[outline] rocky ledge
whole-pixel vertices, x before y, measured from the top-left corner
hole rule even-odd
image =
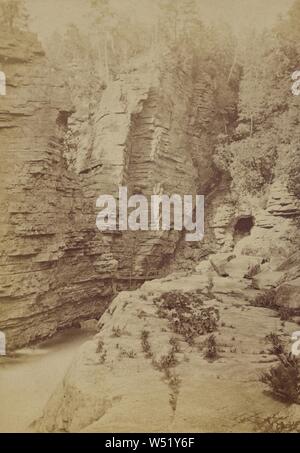
[[[90,341],[83,345],[63,381],[48,403],[43,416],[36,424],[36,429],[43,432],[162,432],[238,432],[267,430],[281,420],[291,424],[300,419],[299,406],[293,404],[287,409],[285,404],[272,398],[264,384],[260,382],[260,374],[278,362],[267,336],[274,331],[289,348],[292,335],[300,327],[294,322],[280,320],[275,303],[272,308],[257,306],[267,292],[255,288],[254,278],[264,282],[265,288],[278,287],[277,299],[287,303],[290,292],[283,288],[299,286],[299,260],[295,256],[283,264],[276,274],[281,284],[270,282],[267,271],[258,257],[221,254],[203,262],[190,274],[176,273],[166,278],[145,283],[140,289],[132,292],[123,292],[116,297],[99,322],[99,333]]]

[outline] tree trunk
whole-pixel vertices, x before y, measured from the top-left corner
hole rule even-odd
[[[237,51],[235,54],[233,63],[231,67],[227,81],[227,83],[229,83],[231,79],[233,72],[234,69],[236,64],[237,58]]]

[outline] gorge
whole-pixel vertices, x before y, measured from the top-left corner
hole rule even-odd
[[[22,348],[39,348],[40,343],[77,327],[87,341],[75,340],[77,350],[58,360],[71,362],[60,376],[48,402],[34,414],[30,429],[36,432],[168,432],[267,431],[283,423],[287,431],[300,430],[299,395],[275,397],[267,392],[267,372],[287,358],[282,350],[290,351],[292,334],[299,331],[300,313],[299,294],[300,274],[299,239],[300,194],[299,167],[300,97],[291,94],[291,76],[299,55],[300,1],[296,1],[289,13],[270,30],[254,33],[242,44],[227,25],[204,25],[197,11],[197,1],[184,0],[178,14],[162,0],[157,0],[152,13],[133,17],[113,8],[114,2],[94,2],[95,21],[87,34],[74,24],[42,45],[38,36],[20,23],[3,22],[0,31],[0,69],[6,76],[6,95],[0,97],[0,147],[1,163],[0,194],[0,331],[5,332],[8,358],[0,358],[0,373]],[[127,187],[128,196],[144,196],[146,200],[162,194],[205,195],[205,233],[202,241],[185,241],[185,230],[164,230],[96,229],[97,197],[108,194],[120,202],[119,187]],[[280,375],[286,383],[286,365]],[[87,336],[84,326],[94,324]]]

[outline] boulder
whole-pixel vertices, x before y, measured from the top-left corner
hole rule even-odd
[[[255,275],[260,271],[260,267],[263,261],[263,257],[255,256],[239,255],[233,259],[228,262],[225,266],[225,270],[230,277],[235,278],[250,278]]]
[[[300,315],[300,301],[299,297],[300,291],[300,277],[286,282],[279,286],[276,293],[276,304],[279,306],[289,308],[295,315],[298,314]]]
[[[217,273],[219,276],[224,277],[228,276],[228,273],[226,269],[225,269],[227,264],[234,258],[235,258],[235,255],[231,253],[217,253],[210,257],[210,262],[214,269]]]
[[[253,286],[256,289],[262,290],[266,290],[277,287],[283,281],[285,274],[283,271],[273,271],[269,269],[260,272],[252,278]]]
[[[242,278],[249,278],[256,274],[260,271],[260,267],[263,261],[263,258],[258,256],[236,255],[229,253],[222,253],[213,255],[210,259],[211,264],[219,276],[223,277]]]

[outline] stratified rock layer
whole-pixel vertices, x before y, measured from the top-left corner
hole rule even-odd
[[[118,195],[119,185],[128,186],[128,194],[141,193],[149,197],[153,193],[196,194],[198,176],[204,188],[214,175],[208,158],[209,149],[201,149],[193,126],[197,121],[199,106],[203,102],[201,84],[187,73],[170,73],[167,65],[134,71],[108,83],[90,117],[77,96],[74,108],[71,94],[64,83],[60,73],[52,68],[35,36],[29,33],[16,32],[13,36],[3,30],[1,34],[0,57],[1,68],[7,76],[7,95],[0,100],[1,168],[1,251],[0,328],[7,336],[8,349],[13,349],[49,335],[82,319],[99,317],[117,290],[137,286],[146,279],[159,276],[166,271],[179,239],[179,232],[132,232],[101,234],[96,228],[96,199],[101,194]],[[206,163],[202,176],[195,167],[193,156],[195,149]],[[69,143],[77,144],[70,155]]]
[[[52,334],[59,328],[69,325],[79,318],[98,315],[103,304],[113,292],[99,277],[93,266],[93,260],[87,246],[88,241],[94,233],[93,225],[89,226],[85,213],[86,208],[78,177],[68,171],[63,154],[65,129],[68,117],[71,113],[71,106],[65,86],[59,74],[51,69],[35,36],[27,33],[16,33],[13,37],[1,32],[1,65],[7,77],[7,95],[0,100],[1,167],[1,252],[0,329],[6,333],[8,349],[26,344],[36,339]]]

